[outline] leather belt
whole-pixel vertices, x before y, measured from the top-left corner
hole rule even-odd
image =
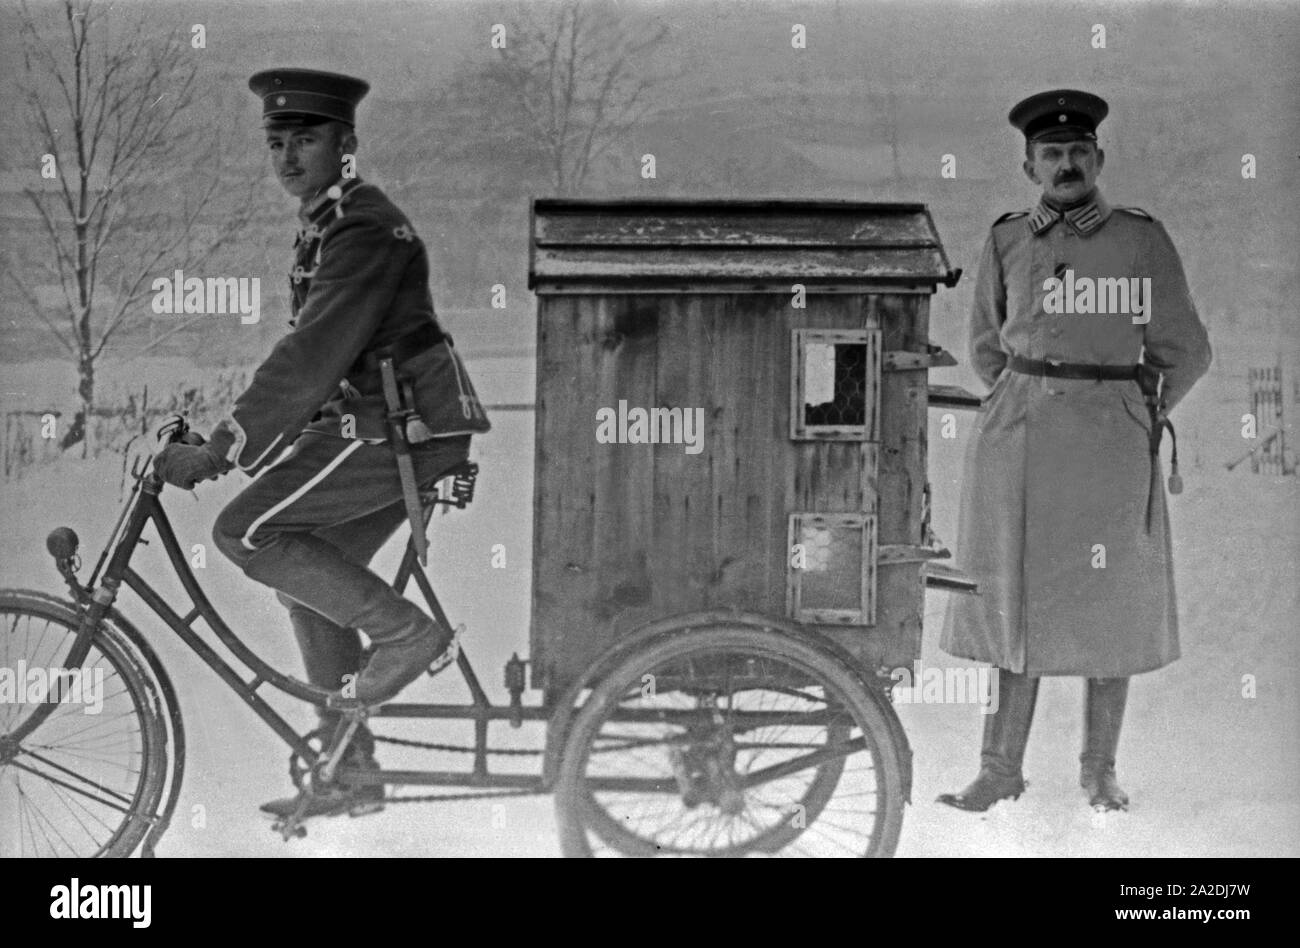
[[[1029,359],[1018,355],[1012,355],[1007,366],[1013,371],[1031,376],[1100,381],[1137,380],[1139,371],[1138,364],[1106,365]]]
[[[361,362],[365,372],[379,371],[381,360],[390,357],[395,367],[399,367],[405,362],[419,355],[443,341],[451,342],[451,337],[440,329],[434,322],[426,323],[385,345],[363,354]]]
[[[1137,381],[1143,393],[1151,424],[1149,439],[1150,467],[1151,471],[1145,522],[1147,534],[1152,531],[1155,510],[1159,497],[1159,450],[1164,430],[1168,429],[1172,442],[1171,471],[1168,481],[1169,492],[1173,494],[1181,493],[1183,485],[1178,470],[1176,433],[1172,424],[1161,409],[1160,395],[1161,373],[1153,366],[1141,363],[1130,365],[1110,365],[1060,362],[1052,360],[1034,360],[1012,354],[1007,365],[1012,371],[1033,376],[1083,380],[1114,381],[1130,380]]]

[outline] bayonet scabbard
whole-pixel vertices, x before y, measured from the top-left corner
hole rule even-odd
[[[401,486],[412,537],[420,564],[426,566],[428,545],[420,496],[405,426],[414,413],[402,405],[392,356],[379,359],[379,363],[384,393],[388,408],[387,416],[390,438],[396,459]]]

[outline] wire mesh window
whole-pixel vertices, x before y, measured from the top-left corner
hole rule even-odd
[[[789,615],[800,622],[870,625],[875,623],[875,519],[873,515],[851,513],[833,514],[796,513],[791,515],[789,528],[790,554],[787,569],[787,604]]]
[[[878,413],[880,350],[878,330],[838,330],[794,329],[792,349],[792,375],[791,438],[797,440],[878,440]]]

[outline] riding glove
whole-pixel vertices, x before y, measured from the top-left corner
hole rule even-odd
[[[169,484],[191,491],[199,480],[213,479],[232,469],[234,465],[226,459],[226,453],[234,442],[234,437],[227,429],[220,427],[213,432],[213,440],[197,445],[182,443],[170,443],[154,459],[154,472]]]

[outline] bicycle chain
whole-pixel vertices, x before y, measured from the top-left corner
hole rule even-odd
[[[379,735],[373,735],[374,741],[428,750],[463,753],[475,753],[477,748],[473,746],[425,742]],[[485,752],[490,755],[507,756],[540,756],[544,754],[544,750],[522,749],[489,749]]]
[[[386,797],[384,803],[454,802],[513,797],[537,796],[540,792],[535,790],[486,790],[488,791],[420,795],[414,796]],[[419,741],[373,734],[374,741],[433,751],[465,753],[474,753],[477,749],[472,746]],[[545,751],[525,749],[488,749],[486,753],[501,756],[541,756]]]
[[[516,797],[537,796],[543,794],[542,790],[505,790],[494,792],[490,791],[457,793],[440,795],[434,794],[415,796],[386,797],[384,803],[391,803],[447,802]]]

